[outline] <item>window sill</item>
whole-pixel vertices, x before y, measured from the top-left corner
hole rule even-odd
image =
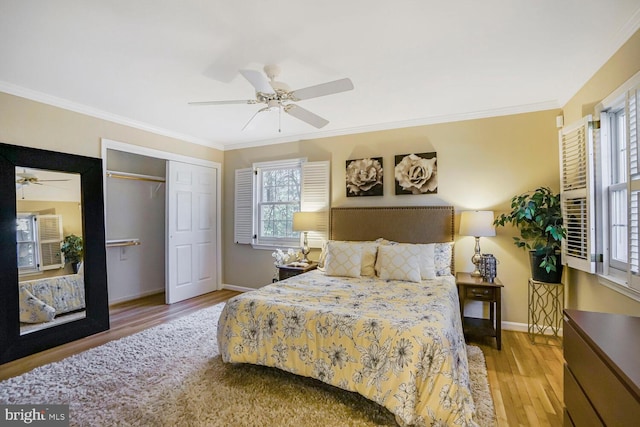
[[[636,301],[640,302],[640,293],[631,288],[627,287],[627,281],[623,279],[611,276],[598,275],[598,282],[602,285],[606,287],[624,295]]]
[[[253,249],[264,250],[269,250],[274,251],[278,249],[280,249],[284,252],[288,251],[288,249],[298,250],[302,250],[300,246],[281,245],[265,244],[257,244],[253,243],[251,245]]]

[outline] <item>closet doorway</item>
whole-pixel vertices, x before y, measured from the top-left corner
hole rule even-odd
[[[220,258],[221,236],[220,225],[220,164],[103,139],[102,144],[102,155],[105,174],[105,214],[106,222],[109,305],[165,292],[165,302],[169,304],[219,289],[221,281]]]

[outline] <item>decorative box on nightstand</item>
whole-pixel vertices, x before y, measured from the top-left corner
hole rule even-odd
[[[497,349],[501,350],[501,289],[503,286],[498,277],[491,283],[484,281],[482,277],[473,277],[470,273],[458,272],[456,275],[456,282],[458,290],[461,316],[465,335],[474,336],[491,336],[496,338]],[[464,304],[466,300],[472,300],[488,302],[490,315],[489,319],[483,318],[464,317]]]
[[[305,266],[300,266],[284,265],[278,266],[278,279],[281,280],[296,276],[303,273],[313,270],[317,268],[318,264],[317,262],[311,262],[308,266],[304,267]]]

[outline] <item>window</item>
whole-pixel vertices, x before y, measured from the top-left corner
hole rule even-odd
[[[256,243],[260,245],[275,246],[296,246],[299,241],[299,232],[292,231],[293,213],[300,211],[301,187],[301,167],[302,163],[299,159],[286,162],[275,162],[256,164],[254,169],[256,174],[256,202],[257,214],[255,218]]]
[[[17,258],[19,274],[37,273],[49,269],[60,268],[64,266],[64,260],[60,249],[62,241],[62,215],[40,215],[25,213],[18,213],[16,220],[16,232]]]
[[[598,208],[604,219],[602,229],[603,276],[616,281],[619,285],[640,291],[640,264],[638,256],[638,196],[640,192],[640,175],[637,124],[638,82],[625,87],[620,94],[614,94],[603,101],[600,117],[601,125],[601,134],[600,143],[602,152],[601,165],[602,172],[595,178],[600,180],[603,189],[601,201]]]
[[[292,230],[293,213],[300,211],[327,211],[329,204],[329,162],[306,162],[301,158],[281,161],[255,163],[252,168],[235,170],[235,225],[234,242],[241,244],[252,244],[255,248],[300,247],[300,233]],[[322,241],[326,239],[328,227],[328,215],[320,215],[318,229],[309,233],[309,247],[320,247]]]
[[[18,269],[20,274],[33,272],[37,272],[39,263],[37,247],[36,226],[36,215],[18,214],[16,221],[16,231],[17,253]]]
[[[638,139],[638,105],[640,93],[640,73],[638,73],[598,105],[599,122],[586,118],[580,123],[561,129],[561,167],[564,221],[568,229],[568,235],[563,254],[571,267],[598,274],[603,284],[640,301],[640,145]],[[579,253],[584,260],[583,264],[574,262]],[[579,201],[575,196],[579,194],[585,198]],[[586,247],[584,253],[579,250]]]
[[[602,177],[603,185],[606,189],[606,198],[603,202],[603,208],[608,205],[609,232],[607,244],[609,249],[608,254],[608,263],[611,269],[615,269],[615,275],[624,274],[628,265],[627,186],[627,157],[626,126],[624,104],[609,112],[601,113],[602,133],[602,148],[608,155],[602,159],[609,159],[608,164],[603,166],[606,175]]]

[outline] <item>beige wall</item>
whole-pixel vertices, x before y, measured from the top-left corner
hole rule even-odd
[[[640,31],[637,31],[610,59],[581,89],[563,108],[563,112],[566,124],[572,123],[589,114],[594,114],[594,108],[598,103],[640,70]],[[567,276],[568,307],[584,310],[626,314],[640,316],[640,302],[621,294],[598,283],[597,277],[592,275],[575,270],[571,270]]]
[[[0,92],[0,142],[9,144],[25,146],[99,158],[101,154],[101,137],[127,143],[221,163],[223,159],[222,151],[178,140],[92,117]],[[49,271],[42,276],[59,274],[59,271]],[[67,234],[67,223],[65,223],[65,234]],[[70,229],[69,232],[81,233]],[[30,276],[35,279],[40,276]],[[67,267],[68,273],[71,267]]]
[[[121,142],[221,163],[223,159],[222,151],[141,130],[30,100],[0,92],[0,142],[99,158],[101,154],[100,139],[104,138]]]
[[[499,213],[509,209],[509,201],[513,195],[544,185],[558,191],[559,179],[557,132],[554,119],[561,111],[552,110],[540,112],[359,134],[253,148],[226,151],[224,161],[224,272],[223,283],[248,287],[259,287],[270,282],[273,274],[273,259],[269,250],[253,250],[249,245],[233,244],[233,186],[235,169],[249,167],[253,162],[306,156],[310,161],[330,160],[332,167],[331,206],[361,206],[384,205],[388,206],[448,204],[455,206],[457,211],[473,209],[491,209]],[[502,228],[496,238],[482,238],[482,252],[495,254],[499,261],[499,276],[505,284],[503,311],[505,321],[527,323],[527,282],[529,271],[527,254],[511,243],[514,230]],[[438,195],[411,195],[395,196],[393,173],[394,155],[437,151],[439,182]],[[369,157],[382,157],[385,173],[383,197],[347,198],[345,188],[345,160]],[[470,270],[474,244],[473,237],[456,237],[456,266],[459,271]]]

